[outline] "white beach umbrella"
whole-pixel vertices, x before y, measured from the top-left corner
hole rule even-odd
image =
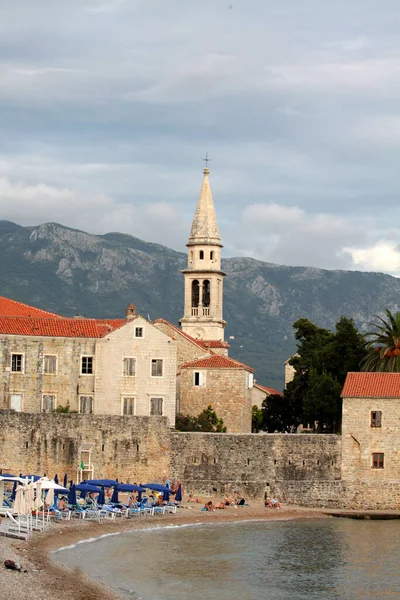
[[[32,484],[30,484],[26,486],[25,495],[25,500],[27,507],[28,513],[32,512],[35,506],[34,503],[34,488]]]
[[[46,504],[50,507],[53,505],[54,501],[54,489],[52,486],[50,489],[49,487],[46,497]]]
[[[68,490],[62,486],[61,486],[54,481],[47,478],[40,478],[35,484],[34,482],[34,486],[36,486],[40,485],[42,490],[50,490],[50,489],[68,492]]]
[[[36,484],[33,484],[36,489],[36,496],[34,504],[34,506],[36,509],[40,509],[43,503],[42,498],[42,492],[41,485],[38,481]]]
[[[15,500],[14,503],[13,507],[13,511],[18,514],[25,514],[26,509],[24,493],[24,489],[23,486],[18,486],[16,490]]]

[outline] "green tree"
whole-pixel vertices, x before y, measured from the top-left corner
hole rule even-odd
[[[376,315],[378,322],[370,324],[376,329],[365,334],[366,347],[367,353],[362,363],[362,371],[400,372],[400,311],[393,315],[389,309],[386,309],[386,319]]]
[[[175,428],[180,431],[216,432],[222,433],[226,433],[226,427],[224,426],[223,419],[219,418],[210,404],[206,409],[201,412],[197,417],[192,417],[187,415],[177,414],[176,419]]]
[[[335,327],[335,332],[318,327],[306,319],[300,319],[294,323],[295,336],[298,341],[298,354],[292,358],[290,362],[295,368],[295,377],[285,390],[284,397],[291,409],[288,419],[297,422],[318,423],[317,432],[328,432],[339,431],[341,426],[341,400],[340,393],[347,375],[348,371],[358,371],[366,353],[364,338],[356,328],[352,319],[341,317]]]
[[[264,399],[262,407],[263,416],[262,429],[270,433],[278,432],[281,433],[285,433],[294,432],[301,421],[301,413],[292,401],[291,396],[276,394],[271,394]]]
[[[253,433],[257,433],[262,429],[263,421],[263,413],[262,409],[259,409],[257,405],[253,405],[252,410],[252,431]]]

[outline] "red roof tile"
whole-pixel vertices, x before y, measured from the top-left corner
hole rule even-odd
[[[109,320],[111,321],[91,319],[41,318],[17,317],[0,317],[0,334],[31,336],[58,337],[97,338],[103,337],[127,321],[124,320]]]
[[[49,318],[59,319],[60,318],[64,318],[54,313],[53,313],[37,308],[28,305],[5,297],[0,296],[0,316],[17,317],[23,316],[24,317]]]
[[[347,376],[341,395],[342,397],[351,398],[400,398],[400,373],[362,372],[349,372]]]
[[[260,389],[268,394],[278,395],[282,396],[284,395],[280,392],[273,388],[262,386],[261,384],[255,383],[254,386]]]
[[[181,369],[186,368],[194,368],[217,369],[244,369],[251,372],[254,372],[254,369],[240,362],[228,357],[221,355],[217,354],[213,354],[212,356],[199,359],[185,363],[180,366]]]
[[[228,343],[221,340],[202,340],[196,339],[184,332],[179,328],[170,322],[164,319],[160,318],[153,321],[153,324],[160,323],[164,323],[172,328],[178,333],[190,341],[203,349],[207,350],[209,348],[230,348],[230,345]]]

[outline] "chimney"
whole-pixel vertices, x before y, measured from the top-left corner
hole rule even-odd
[[[131,304],[126,308],[126,320],[129,321],[135,318],[137,314],[135,305]]]

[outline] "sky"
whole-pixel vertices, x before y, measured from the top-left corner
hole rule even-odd
[[[400,98],[400,2],[396,0],[157,0],[0,0],[0,218],[31,226],[50,221],[98,234],[116,230],[184,252],[202,180],[205,152],[210,156],[210,180],[226,256],[247,256],[274,263],[336,269],[380,271],[400,276],[399,226]]]

